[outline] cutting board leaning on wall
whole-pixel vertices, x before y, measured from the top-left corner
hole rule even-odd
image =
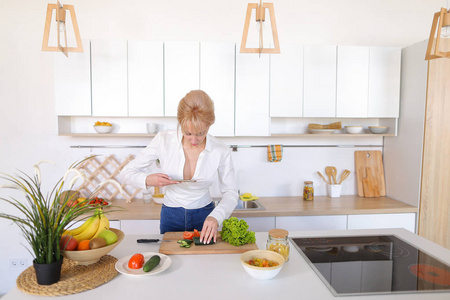
[[[357,181],[358,193],[359,197],[378,197],[386,195],[384,170],[381,151],[355,151],[355,168]]]

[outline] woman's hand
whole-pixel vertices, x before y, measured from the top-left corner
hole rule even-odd
[[[146,178],[146,185],[149,186],[157,187],[161,187],[173,184],[177,184],[180,182],[172,180],[168,175],[160,173],[156,173],[154,174],[148,175]]]
[[[200,241],[206,244],[209,244],[212,239],[215,243],[216,242],[218,230],[218,221],[213,217],[208,216],[204,221],[202,231],[201,229]]]

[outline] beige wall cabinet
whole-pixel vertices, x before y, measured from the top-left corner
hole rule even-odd
[[[91,63],[92,75],[92,116],[128,116],[128,101],[127,68],[127,40],[91,40],[91,55],[92,59]]]
[[[303,117],[303,44],[285,44],[282,53],[270,55],[270,117]]]
[[[164,46],[162,42],[140,41],[128,41],[128,104],[129,116],[135,116],[140,117],[151,116],[160,117],[164,116]]]
[[[269,55],[263,55],[259,56],[256,54],[236,53],[236,89],[235,136],[268,136],[270,133],[269,129],[270,125],[269,108]],[[236,45],[236,49],[240,49],[240,45]]]
[[[190,91],[199,89],[200,85],[200,44],[197,42],[164,42],[164,53],[165,57],[164,61],[165,67],[164,77],[165,89],[165,116],[175,117],[177,114],[177,109],[179,101]]]
[[[91,64],[90,40],[84,40],[82,41],[84,53],[70,53],[69,57],[62,55],[54,55],[54,69],[55,101],[55,109],[58,116],[91,116],[91,72],[90,68]]]
[[[235,86],[235,43],[205,43],[200,43],[200,89],[204,90],[211,98],[214,102],[216,119],[209,132],[215,136],[234,136]]]

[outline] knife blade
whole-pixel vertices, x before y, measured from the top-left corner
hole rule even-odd
[[[154,239],[137,239],[137,243],[156,243],[161,241],[162,242],[170,242],[170,240],[166,240]]]

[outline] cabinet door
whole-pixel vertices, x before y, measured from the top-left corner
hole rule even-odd
[[[62,55],[55,55],[54,60],[55,106],[57,116],[91,116],[91,93],[90,46],[90,40],[84,40],[82,41],[84,53],[70,53],[69,57]]]
[[[304,92],[303,117],[336,117],[336,46],[310,46],[304,45]]]
[[[211,134],[217,136],[234,136],[234,111],[235,79],[235,43],[201,43],[200,60],[200,88],[208,94],[214,102],[216,119],[210,130]]]
[[[391,118],[399,118],[400,81],[401,71],[401,48],[371,47],[370,50],[370,57],[369,72],[368,117]]]
[[[397,214],[375,214],[353,215],[348,215],[348,229],[368,229],[391,228],[404,228],[414,233],[415,233],[416,215],[415,213],[401,213]]]
[[[123,231],[125,235],[138,235],[155,234],[159,234],[160,230],[159,226],[160,224],[160,220],[121,220],[121,231]]]
[[[296,216],[280,217],[276,217],[276,228],[281,228],[289,231],[308,230],[343,230],[347,229],[347,215],[337,215],[335,216]]]
[[[270,117],[303,117],[303,44],[289,44],[284,46],[281,54],[270,55]]]
[[[338,46],[337,73],[337,98],[336,117],[362,118],[366,118],[368,109],[369,57],[369,47],[349,46]]]
[[[265,54],[262,55],[245,53],[236,53],[236,91],[235,136],[268,136],[270,131],[269,126],[270,121],[269,114],[269,55]],[[240,49],[240,45],[237,45],[237,49]]]
[[[128,116],[127,78],[127,41],[104,41],[94,40],[91,42],[92,60],[92,112],[93,116]]]
[[[164,50],[162,42],[138,41],[128,41],[128,102],[129,116],[164,116],[164,59],[163,61]]]
[[[199,89],[200,55],[199,46],[199,42],[164,42],[165,80],[165,116],[169,116],[173,117],[177,115],[177,109],[179,101],[190,91]]]

